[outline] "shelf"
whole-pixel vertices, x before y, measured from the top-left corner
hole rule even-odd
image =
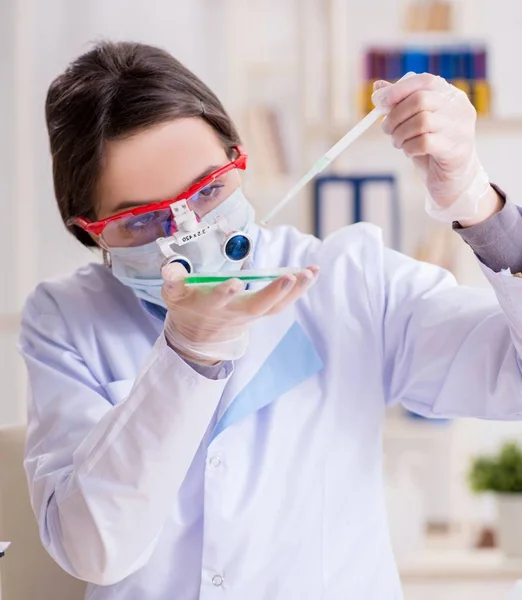
[[[384,440],[391,440],[413,441],[418,440],[438,440],[451,434],[451,423],[446,422],[442,423],[435,420],[425,419],[418,419],[411,417],[395,417],[386,420],[384,430]]]
[[[520,578],[522,571],[522,561],[506,559],[498,550],[477,550],[462,548],[451,548],[429,549],[420,552],[409,560],[399,561],[399,570],[403,579],[409,581],[432,580],[436,579],[445,581],[472,580],[483,581],[487,580],[504,579],[515,580]]]
[[[486,117],[477,119],[477,135],[496,135],[500,134],[522,136],[522,118],[517,118],[507,119],[491,117]],[[308,124],[307,127],[308,134],[316,138],[323,137],[331,137],[337,140],[344,136],[357,122],[357,120],[345,125],[339,124]],[[366,132],[361,137],[386,141],[388,137],[383,134],[378,121]]]
[[[17,314],[5,314],[0,316],[0,334],[7,334],[18,333],[21,319],[21,315]]]
[[[518,135],[522,134],[522,118],[518,119],[517,118],[505,119],[492,117],[490,118],[479,118],[477,122],[477,131],[480,133],[501,133],[507,132]]]
[[[484,38],[480,36],[466,35],[453,31],[406,31],[393,35],[383,36],[378,39],[368,38],[363,45],[367,48],[414,47],[443,47],[462,45],[484,45]]]
[[[263,61],[258,61],[247,62],[244,69],[249,73],[258,76],[266,76],[282,74],[286,75],[291,74],[298,75],[298,62],[291,60],[283,60]]]

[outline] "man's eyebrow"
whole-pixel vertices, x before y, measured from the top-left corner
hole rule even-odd
[[[191,181],[188,186],[184,188],[187,189],[191,187],[197,183],[201,180],[209,175],[213,172],[221,168],[222,165],[211,165]]]

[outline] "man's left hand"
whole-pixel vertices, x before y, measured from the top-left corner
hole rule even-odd
[[[384,81],[376,82],[373,98],[375,105],[389,111],[382,124],[383,131],[390,136],[395,147],[402,150],[417,166],[428,191],[427,212],[436,219],[449,222],[458,220],[464,227],[483,221],[502,208],[502,200],[490,186],[488,177],[479,160],[476,149],[476,111],[465,93],[447,82],[443,78],[425,73],[404,78],[393,84]]]

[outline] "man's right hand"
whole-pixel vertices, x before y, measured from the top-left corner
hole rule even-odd
[[[165,334],[169,345],[190,361],[202,364],[214,364],[223,360],[237,359],[245,353],[248,342],[248,328],[258,318],[279,313],[303,296],[317,280],[320,268],[311,266],[294,275],[285,275],[255,293],[245,293],[243,281],[232,279],[213,287],[209,286],[186,286],[184,282],[187,272],[180,264],[169,264],[161,271],[164,282],[162,295],[167,307],[167,315],[165,325]]]

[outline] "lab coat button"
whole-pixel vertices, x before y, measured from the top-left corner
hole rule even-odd
[[[223,583],[223,578],[219,575],[214,575],[212,579],[212,582],[214,586],[218,587],[222,585]]]
[[[210,466],[216,468],[220,466],[221,462],[220,458],[216,456],[212,457],[211,457],[209,461]]]

